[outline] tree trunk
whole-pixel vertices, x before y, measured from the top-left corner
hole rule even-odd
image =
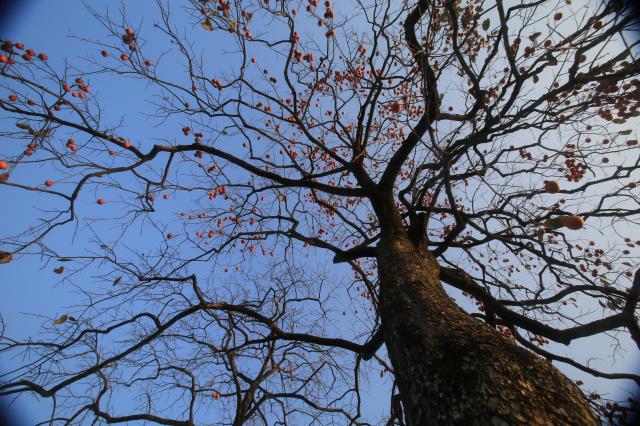
[[[381,314],[384,337],[403,403],[406,424],[413,426],[436,425],[593,425],[600,424],[581,391],[549,362],[517,346],[512,340],[461,310],[444,292],[439,279],[439,266],[431,254],[410,241],[406,233],[395,232],[382,238],[378,248],[378,261],[381,284]]]

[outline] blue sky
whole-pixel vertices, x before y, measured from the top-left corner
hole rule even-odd
[[[10,335],[37,336],[42,323],[49,324],[51,319],[69,311],[69,307],[77,302],[78,290],[87,285],[109,282],[114,276],[101,276],[91,267],[61,277],[50,273],[57,263],[46,263],[37,256],[23,255],[16,262],[2,267],[1,278],[3,288],[0,308]],[[72,34],[90,39],[102,39],[105,31],[90,15],[79,0],[60,2],[32,0],[26,3],[2,29],[1,37],[22,41],[38,50],[47,52],[52,67],[61,67],[65,57],[83,70],[85,58],[93,56],[100,61],[99,48],[68,36]],[[132,143],[148,146],[158,139],[179,137],[180,121],[170,122],[175,134],[167,136],[167,125],[157,126],[158,122],[143,113],[152,113],[154,109],[149,103],[146,88],[141,82],[119,79],[117,85],[103,75],[88,76],[95,95],[105,107],[104,114],[108,122],[113,123],[123,120],[123,133],[131,137]],[[129,229],[129,235],[139,235],[138,239],[131,242],[132,248],[151,253],[163,240],[162,236],[168,231],[175,232],[179,241],[184,235],[181,225],[171,225],[171,219],[181,208],[181,204],[190,205],[194,199],[190,194],[172,194],[172,202],[157,206],[159,221],[170,227],[153,230],[136,225]],[[34,206],[46,209],[55,205],[55,200],[40,197],[36,199],[23,191],[2,187],[1,198],[8,201],[2,211],[2,222],[11,224],[11,229],[21,229],[36,217]],[[621,371],[631,370],[638,360],[637,356],[621,356],[612,368],[610,340],[605,338],[581,339],[573,343],[570,352],[558,345],[551,346],[560,353],[578,354],[581,359],[594,357],[593,364],[606,370]],[[92,187],[82,195],[79,215],[83,217],[117,215],[126,205],[105,185]],[[52,244],[68,252],[81,252],[84,247],[95,247],[90,229],[83,222],[79,228],[68,226],[53,237]],[[380,417],[388,410],[388,381],[379,379],[372,373],[364,407],[374,413],[371,418]],[[136,28],[140,25],[152,34],[151,24],[157,17],[152,11],[154,7],[151,1],[126,2],[127,13]],[[23,425],[31,424],[46,413],[47,404],[37,403],[35,399],[21,398],[13,409],[24,419]],[[594,380],[569,368],[559,367],[573,378],[582,378],[588,386],[602,393],[614,392],[618,387],[619,382]],[[42,174],[16,172],[14,179],[39,185],[45,175],[49,178],[52,172],[43,168]],[[214,74],[225,72],[225,56],[219,56],[206,61]],[[172,57],[162,59],[168,77],[180,79],[183,75],[178,67],[170,68]],[[187,30],[188,36],[205,43],[209,34],[196,27]],[[107,4],[116,15],[119,3],[104,0],[90,2],[96,9],[103,10]],[[92,222],[101,233],[118,232],[120,225],[111,227],[101,222]],[[20,359],[4,359],[0,360],[0,367],[6,371],[20,364]],[[148,43],[153,57],[162,57],[163,47]],[[337,286],[336,304],[347,303],[346,293]],[[95,199],[105,197],[109,201],[103,210],[96,211]],[[260,60],[265,67],[279,59],[264,53]],[[330,279],[351,273],[344,268],[332,271]],[[212,271],[200,269],[203,273],[220,276],[225,264]],[[622,337],[623,347],[634,347],[627,338]],[[335,329],[346,324],[327,324],[327,330]],[[128,401],[122,397],[121,407],[126,407]],[[65,182],[57,182],[58,188],[65,188]],[[233,278],[224,278],[226,284],[233,282]],[[216,46],[223,50],[232,46]],[[4,139],[0,144],[9,144]]]

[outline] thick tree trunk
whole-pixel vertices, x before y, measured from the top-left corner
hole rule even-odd
[[[381,283],[381,316],[386,345],[393,365],[405,412],[405,422],[412,426],[437,425],[595,425],[600,423],[578,388],[547,361],[515,345],[510,339],[461,310],[444,292],[439,279],[439,268],[435,260],[426,250],[416,248],[404,232],[395,232],[392,236],[387,235],[378,246],[378,260]]]

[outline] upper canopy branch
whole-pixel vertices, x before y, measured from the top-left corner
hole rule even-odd
[[[405,40],[410,51],[416,63],[423,80],[422,90],[425,102],[424,112],[416,125],[402,143],[389,162],[379,182],[379,187],[388,189],[392,186],[404,162],[415,147],[428,130],[431,124],[437,119],[439,112],[439,99],[436,76],[428,61],[428,55],[418,41],[416,34],[416,27],[428,10],[431,2],[427,0],[420,0],[416,6],[409,14],[404,22]]]
[[[321,182],[314,181],[308,176],[298,179],[291,179],[269,171],[260,168],[225,151],[210,146],[195,144],[188,145],[166,146],[156,144],[149,154],[161,152],[178,152],[199,150],[208,153],[225,160],[247,171],[256,175],[276,182],[288,187],[298,187],[314,189],[334,195],[358,197],[364,197],[368,195],[368,191],[362,188],[349,188],[329,185]]]
[[[629,329],[632,337],[640,348],[640,335],[634,313],[640,294],[640,270],[636,272],[633,285],[622,312],[614,315],[585,324],[562,330],[548,326],[540,322],[509,310],[478,284],[473,279],[468,273],[456,268],[448,268],[442,267],[440,274],[441,280],[452,286],[468,293],[483,303],[487,309],[492,311],[506,322],[523,328],[533,333],[561,343],[568,344],[575,339],[590,336],[624,326]]]

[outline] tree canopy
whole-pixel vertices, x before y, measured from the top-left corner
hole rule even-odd
[[[443,287],[462,309],[508,338],[504,340],[584,376],[640,383],[637,372],[596,369],[571,344],[583,338],[635,353],[640,346],[637,303],[640,296],[640,191],[638,18],[624,10],[621,2],[467,0],[357,1],[195,0],[176,3],[157,0],[153,21],[131,18],[125,7],[115,12],[87,7],[104,37],[75,36],[92,52],[80,60],[49,57],[30,41],[0,40],[0,189],[7,210],[15,208],[9,200],[26,192],[28,203],[15,203],[29,221],[1,229],[0,244],[2,269],[36,257],[69,294],[71,304],[65,312],[43,312],[41,335],[23,336],[3,317],[0,350],[3,358],[20,359],[20,367],[2,374],[0,396],[7,400],[26,393],[51,402],[42,424],[141,421],[169,424],[405,424],[407,406],[394,380],[396,364],[389,356],[381,311],[380,242],[400,229],[434,256]],[[576,380],[599,415],[621,423],[638,407],[634,399],[605,399]],[[381,420],[362,409],[363,390],[376,374],[388,379],[389,413]],[[145,119],[158,128],[153,138],[139,131],[126,96],[151,106]],[[103,101],[116,91],[128,92],[119,103]]]

